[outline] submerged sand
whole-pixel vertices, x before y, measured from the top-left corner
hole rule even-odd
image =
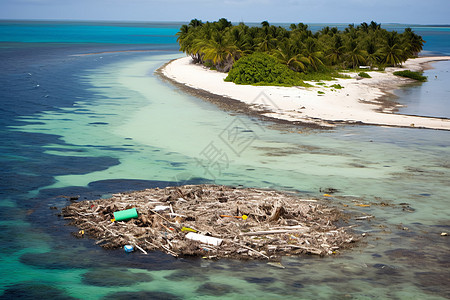
[[[403,70],[421,71],[430,67],[429,63],[445,60],[450,60],[450,56],[439,56],[435,57],[422,57],[409,60],[403,64],[402,68],[386,68],[384,72],[374,71],[365,71],[373,78],[361,78],[355,73],[348,73],[352,78],[321,82],[308,82],[314,87],[284,87],[239,85],[223,80],[228,74],[210,70],[201,65],[193,64],[190,56],[174,60],[162,67],[158,72],[163,76],[171,81],[184,87],[205,98],[214,98],[220,106],[222,101],[237,106],[245,105],[248,113],[256,113],[277,120],[298,123],[306,123],[326,127],[333,127],[337,124],[361,124],[385,126],[422,128],[446,130],[450,130],[450,119],[408,115],[395,113],[400,105],[389,99],[390,92],[403,85],[413,82],[413,80],[392,75],[394,71]],[[342,88],[332,87],[339,84]]]

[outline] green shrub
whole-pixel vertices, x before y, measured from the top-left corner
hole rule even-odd
[[[300,79],[299,73],[293,71],[286,66],[280,63],[273,57],[265,53],[255,53],[243,57],[236,62],[234,64],[228,75],[225,79],[225,81],[232,82],[239,84],[264,85],[295,86],[303,86],[307,85]]]
[[[368,73],[364,72],[360,72],[359,74],[358,72],[358,76],[362,77],[363,78],[371,78],[371,77]]]
[[[342,89],[343,87],[339,84],[335,84],[330,86],[336,89]]]
[[[326,93],[322,91],[318,91],[318,94],[321,95],[325,94]]]
[[[413,79],[419,81],[423,82],[427,81],[427,77],[422,75],[422,73],[412,71],[408,70],[403,70],[405,71],[399,71],[392,73],[395,75],[399,76]]]
[[[317,72],[307,73],[299,73],[300,78],[305,81],[329,81],[334,80],[337,78],[350,78],[350,76],[342,74],[335,70],[333,70],[322,68],[322,70]]]

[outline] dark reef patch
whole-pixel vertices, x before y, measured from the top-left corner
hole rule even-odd
[[[183,299],[183,298],[173,294],[165,292],[153,291],[142,291],[140,292],[123,292],[111,293],[105,296],[103,299],[112,300],[139,300],[143,299],[160,300],[179,300]]]
[[[226,284],[210,282],[208,282],[203,284],[195,291],[201,295],[222,296],[231,293],[233,290],[232,286],[226,285]]]
[[[272,277],[245,277],[244,280],[250,283],[261,284],[268,284],[272,283],[276,281],[276,279]]]
[[[148,274],[142,273],[133,273],[124,269],[105,269],[96,269],[89,271],[82,276],[82,282],[85,284],[103,287],[116,286],[130,286],[142,282],[149,282],[154,279]]]
[[[46,284],[33,282],[23,282],[8,287],[0,297],[0,299],[28,299],[32,300],[37,299],[46,299],[69,300],[73,300],[77,299],[68,295],[62,290]]]

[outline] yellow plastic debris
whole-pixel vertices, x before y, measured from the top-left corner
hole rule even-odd
[[[225,218],[223,217],[238,218],[243,218],[241,219],[245,220],[249,217],[247,215],[239,216],[224,215],[220,215],[220,217],[221,217]]]
[[[182,227],[181,230],[181,231],[185,231],[194,232],[194,233],[198,231],[197,230],[190,228],[186,227]]]

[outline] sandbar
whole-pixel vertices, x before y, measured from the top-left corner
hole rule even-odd
[[[390,92],[414,80],[393,75],[394,71],[403,70],[419,71],[431,68],[430,63],[438,61],[450,60],[450,56],[433,56],[429,57],[421,57],[407,60],[401,68],[387,68],[383,71],[366,71],[372,78],[361,78],[354,72],[348,74],[351,78],[320,82],[308,82],[314,87],[287,87],[240,85],[223,81],[227,74],[212,70],[197,64],[193,64],[190,57],[185,57],[173,60],[159,69],[158,73],[175,84],[194,91],[201,97],[210,99],[214,97],[216,103],[225,102],[232,105],[246,106],[246,113],[255,113],[270,119],[298,124],[307,124],[322,127],[334,127],[340,124],[359,124],[385,126],[450,130],[450,119],[402,114],[396,112],[401,105],[394,101]],[[331,85],[339,85],[343,88],[336,88]]]

